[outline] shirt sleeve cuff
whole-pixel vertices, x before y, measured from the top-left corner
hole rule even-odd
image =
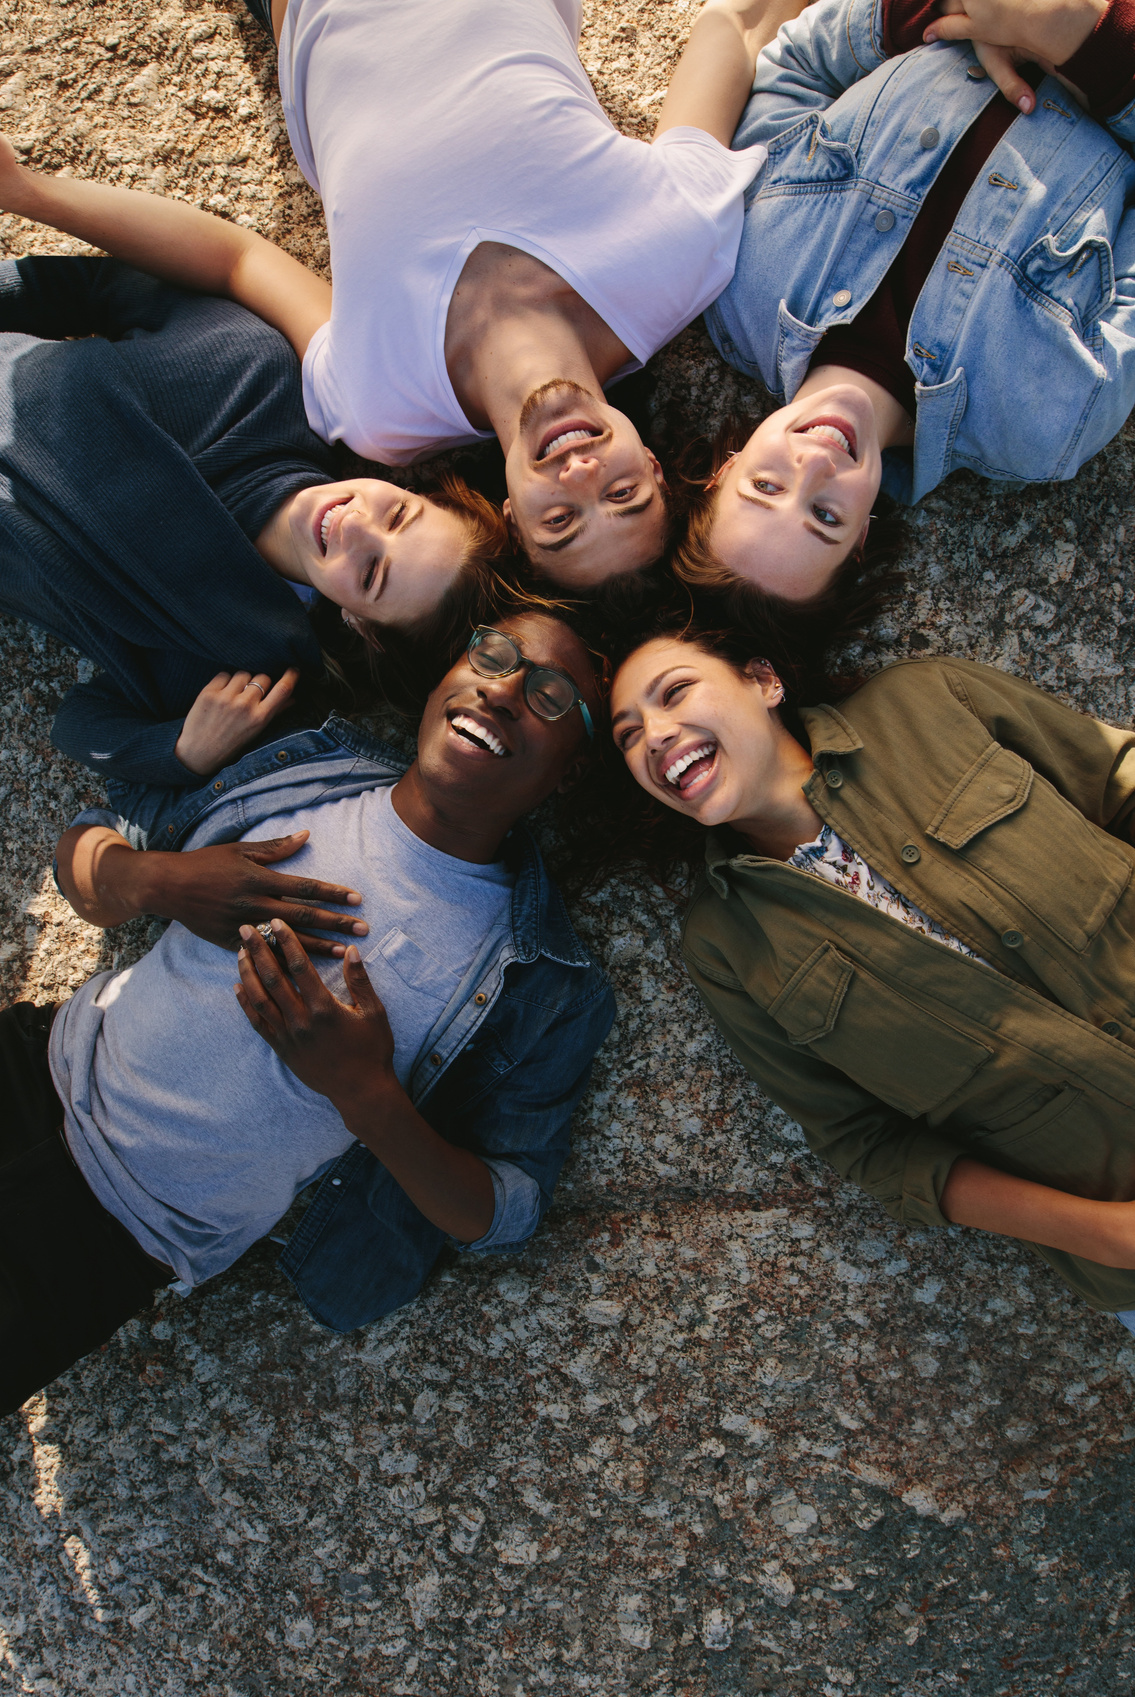
[[[1082,46],[1058,70],[1084,94],[1093,115],[1107,117],[1117,114],[1135,100],[1135,0],[1111,0],[1108,8]]]
[[[460,1247],[472,1252],[487,1253],[518,1247],[531,1236],[539,1221],[541,1213],[541,1191],[535,1180],[520,1168],[509,1162],[482,1157],[492,1179],[495,1199],[494,1217],[489,1229],[482,1238]]]
[[[940,1199],[953,1164],[965,1152],[953,1139],[930,1132],[924,1132],[915,1139],[908,1155],[903,1176],[903,1190],[901,1206],[901,1221],[906,1225],[926,1227],[944,1227],[951,1224],[941,1210]]]

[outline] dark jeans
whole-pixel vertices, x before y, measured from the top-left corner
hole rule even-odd
[[[252,16],[266,28],[270,36],[274,34],[272,24],[270,0],[245,0],[245,5]]]
[[[102,1345],[171,1278],[100,1205],[78,1171],[62,1136],[63,1110],[50,1075],[46,1053],[54,1008],[19,1003],[0,1013],[0,1147],[0,1414],[8,1413],[88,1353]]]

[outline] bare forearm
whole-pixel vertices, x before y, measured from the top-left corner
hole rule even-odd
[[[3,208],[77,237],[151,273],[190,288],[236,300],[282,331],[302,357],[312,333],[330,317],[330,286],[281,249],[252,232],[179,201],[79,179],[52,177],[23,167],[6,177]]]
[[[728,147],[751,92],[756,60],[762,48],[774,40],[781,25],[800,14],[804,0],[760,0],[752,5],[739,0],[710,0],[696,19],[688,42],[668,87],[655,134],[680,126],[702,128]]]
[[[1044,1245],[1110,1267],[1135,1268],[1135,1203],[1102,1201],[1081,1197],[1005,1173],[968,1158],[960,1158],[952,1168],[941,1197],[942,1212],[952,1222]]]
[[[119,834],[108,827],[76,826],[67,831],[58,843],[56,853],[59,881],[65,897],[80,918],[93,925],[109,928],[125,922],[151,910],[145,905],[147,881],[143,875],[146,855],[134,850]]]
[[[446,1141],[428,1125],[399,1086],[385,1086],[356,1103],[336,1103],[349,1131],[376,1155],[410,1199],[431,1222],[461,1242],[473,1243],[489,1231],[495,1212],[495,1194],[490,1170],[477,1156]]]

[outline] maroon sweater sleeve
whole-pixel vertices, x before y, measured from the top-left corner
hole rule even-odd
[[[937,0],[883,0],[883,35],[884,49],[888,57],[904,53],[922,44],[924,31],[939,14]],[[1125,0],[1125,3],[1135,5],[1135,0]]]
[[[1111,0],[1108,9],[1080,49],[1057,69],[1086,96],[1092,115],[1105,118],[1113,116],[1126,108],[1135,98],[1135,0]],[[900,0],[905,5],[911,0]]]

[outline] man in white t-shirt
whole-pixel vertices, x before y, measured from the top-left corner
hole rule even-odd
[[[325,202],[335,290],[262,238],[181,204],[17,170],[0,171],[0,205],[69,231],[175,280],[238,299],[284,331],[302,359],[307,414],[315,431],[384,463],[407,464],[444,448],[496,433],[506,454],[509,522],[535,568],[564,585],[581,590],[654,562],[663,550],[667,525],[663,472],[628,420],[604,400],[603,387],[640,365],[715,299],[732,275],[742,225],[744,192],[766,157],[762,146],[733,154],[728,145],[751,86],[755,56],[798,0],[710,0],[697,22],[666,98],[652,145],[621,135],[603,112],[578,58],[579,0],[274,0],[283,105],[297,161]]]

